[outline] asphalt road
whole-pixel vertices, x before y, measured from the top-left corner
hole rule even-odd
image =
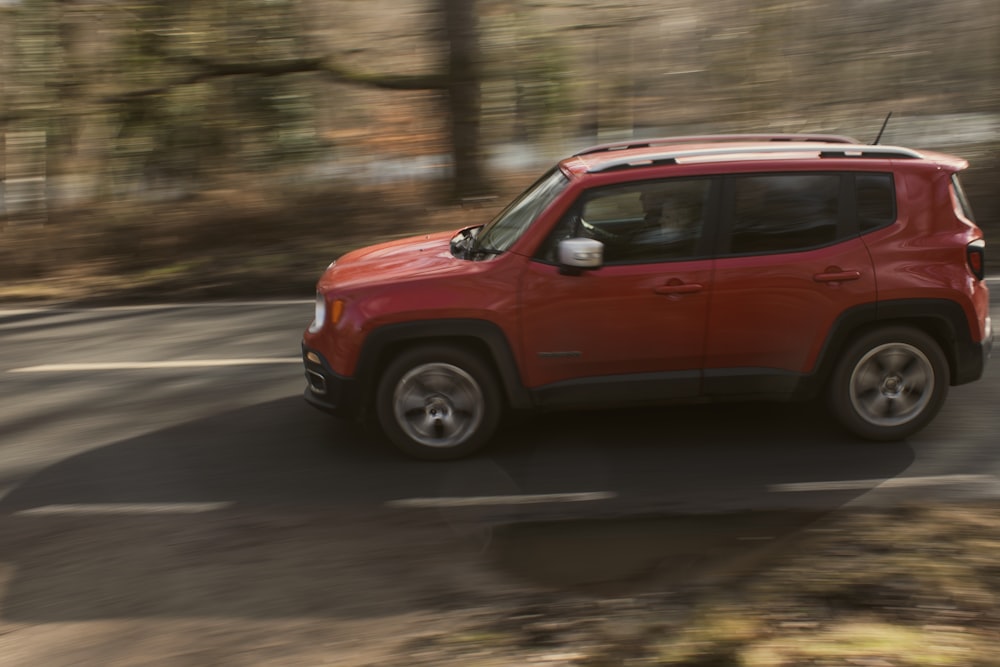
[[[507,424],[487,451],[466,461],[433,463],[408,460],[352,425],[319,412],[304,403],[298,339],[312,317],[312,303],[304,301],[105,308],[0,309],[0,663],[15,665],[142,664],[395,664],[430,626],[442,633],[484,605],[505,605],[529,592],[596,586],[608,594],[709,581],[754,569],[840,507],[933,499],[1000,496],[999,412],[1000,364],[993,362],[982,381],[954,389],[935,423],[908,441],[888,444],[863,443],[844,434],[819,406],[766,404],[685,407],[537,415]]]
[[[304,382],[298,357],[299,336],[311,317],[310,302],[267,302],[86,309],[0,310],[0,513],[52,506],[220,503],[230,506],[374,507],[449,498],[467,514],[531,516],[549,512],[611,513],[651,511],[700,512],[839,506],[848,502],[896,501],[905,494],[995,494],[1000,486],[1000,453],[997,449],[1000,364],[992,363],[980,382],[952,389],[946,405],[932,425],[906,442],[874,445],[844,435],[819,406],[770,404],[723,405],[537,415],[507,425],[484,455],[462,462],[428,463],[406,460],[356,427],[311,409],[301,398]]]

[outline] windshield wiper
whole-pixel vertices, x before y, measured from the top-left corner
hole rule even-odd
[[[498,249],[480,244],[477,237],[470,246],[469,255],[470,259],[478,259],[487,256],[493,256],[503,254],[503,250]]]

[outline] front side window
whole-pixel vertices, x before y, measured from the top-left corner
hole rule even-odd
[[[735,176],[735,199],[730,231],[729,254],[759,254],[796,251],[829,244],[837,239],[841,178],[839,174],[821,173],[817,174],[776,174]]]
[[[704,226],[705,208],[711,181],[707,179],[671,179],[658,181],[647,181],[597,188],[586,192],[556,228],[542,249],[540,258],[554,262],[558,242],[566,238],[585,237],[601,241],[604,245],[604,264],[617,264],[672,261],[695,258]]]
[[[510,248],[541,212],[545,210],[568,185],[570,180],[557,168],[555,167],[524,192],[478,233],[475,240],[474,253],[499,254]]]

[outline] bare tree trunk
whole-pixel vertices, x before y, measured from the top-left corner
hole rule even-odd
[[[478,13],[476,0],[440,0],[444,16],[446,36],[449,48],[447,96],[448,100],[450,131],[455,172],[454,179],[455,196],[461,198],[485,194],[488,190],[484,174],[480,135],[481,103],[481,68],[478,35]]]

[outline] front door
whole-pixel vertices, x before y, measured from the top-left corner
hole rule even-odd
[[[619,400],[655,400],[699,394],[713,267],[704,231],[711,179],[672,179],[600,188],[585,193],[556,230],[526,272],[521,285],[524,379],[544,404],[585,405]],[[604,242],[603,267],[575,274],[562,272],[554,259],[559,239],[584,235]]]

